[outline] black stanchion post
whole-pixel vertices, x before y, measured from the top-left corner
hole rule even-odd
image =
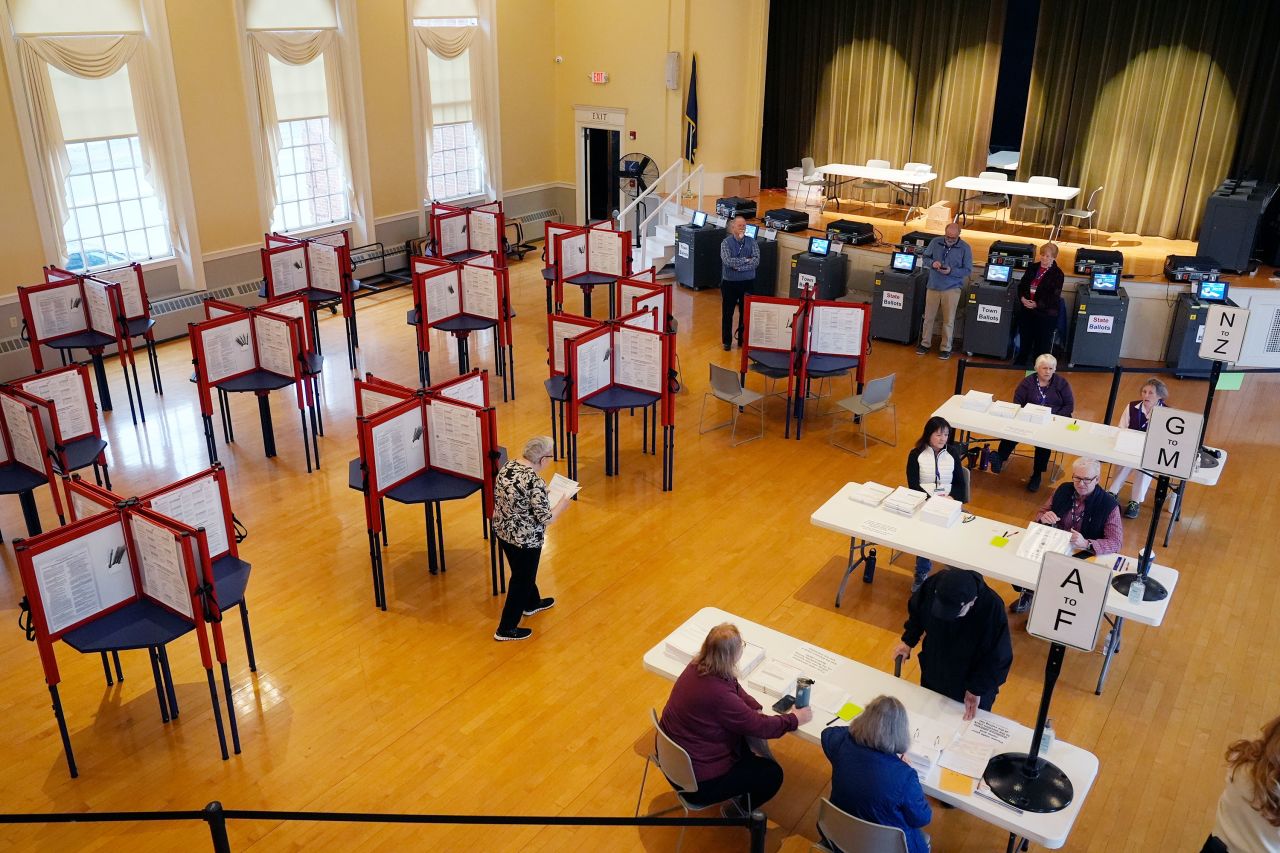
[[[1118,397],[1119,385],[1123,372],[1121,366],[1117,365],[1112,368],[1112,377],[1106,410],[1104,415],[1103,422],[1108,424],[1112,422],[1116,402]]]
[[[1131,585],[1140,576],[1144,582],[1143,601],[1159,601],[1167,597],[1168,592],[1164,585],[1148,576],[1152,562],[1153,546],[1163,507],[1169,493],[1170,479],[1168,475],[1160,474],[1157,480],[1155,503],[1147,533],[1143,551],[1139,554],[1137,571],[1118,574],[1112,579],[1111,584],[1116,591],[1127,596]]]
[[[967,365],[967,358],[961,356],[957,363],[955,386],[953,394],[958,395],[963,394],[963,389],[964,377]]]
[[[765,814],[759,810],[754,810],[749,817],[750,849],[751,853],[764,853],[767,835],[767,820]]]
[[[204,820],[209,827],[214,853],[230,853],[231,849],[226,827],[226,818],[221,804],[218,800],[207,804],[202,811]]]
[[[1204,422],[1200,439],[1200,446],[1203,446],[1204,440],[1207,430],[1217,384],[1222,371],[1222,362],[1215,360],[1212,364],[1204,409],[1203,414],[1204,418]]]

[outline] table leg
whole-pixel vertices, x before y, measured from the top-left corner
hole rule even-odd
[[[1101,695],[1113,657],[1119,650],[1123,623],[1124,619],[1117,616],[1113,621],[1110,617],[1106,617],[1111,623],[1111,628],[1104,643],[1103,662],[1099,675],[1094,695]]]
[[[19,493],[20,504],[29,536],[38,536],[42,531],[38,510],[33,491],[29,489]]]
[[[52,707],[59,729],[61,739],[70,774],[75,779],[78,775],[68,731],[58,690],[57,685],[49,685],[49,690],[51,695]]]
[[[840,583],[835,600],[835,607],[840,607],[849,580],[860,563],[864,565],[863,579],[864,583],[871,583],[874,579],[876,556],[876,549],[870,546],[868,542],[851,537],[847,564]]]
[[[270,410],[269,392],[260,391],[255,393],[258,399],[258,404],[265,454],[268,459],[276,456],[276,448]]]
[[[100,347],[97,353],[90,352],[91,359],[96,379],[100,400],[101,409],[105,412],[112,411],[112,404],[103,356]]]

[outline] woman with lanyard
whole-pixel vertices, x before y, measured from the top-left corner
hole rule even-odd
[[[1141,399],[1129,403],[1122,411],[1117,423],[1120,428],[1146,432],[1151,415],[1156,407],[1166,405],[1168,394],[1168,387],[1160,379],[1152,378],[1143,383],[1141,390]],[[1123,513],[1124,517],[1132,519],[1138,517],[1141,505],[1145,500],[1152,478],[1142,471],[1138,471],[1131,489],[1131,497]],[[1124,467],[1116,474],[1107,490],[1118,498],[1120,490],[1134,470],[1130,467]],[[1171,500],[1168,504],[1171,513],[1174,508],[1174,504]]]
[[[1020,304],[1017,313],[1017,325],[1020,344],[1017,364],[1029,365],[1034,354],[1050,352],[1053,334],[1058,322],[1059,305],[1064,278],[1063,272],[1057,264],[1058,246],[1050,241],[1039,248],[1039,262],[1025,271],[1018,285]]]
[[[950,441],[951,429],[948,421],[938,416],[933,416],[926,422],[923,432],[908,455],[906,473],[908,487],[931,495],[948,496],[965,504],[969,499],[968,481],[960,469],[964,453],[960,445]],[[928,576],[932,568],[932,561],[923,557],[917,557],[912,592],[916,591]]]
[[[1070,385],[1063,377],[1056,375],[1057,360],[1048,353],[1039,355],[1035,362],[1035,372],[1026,376],[1015,389],[1014,402],[1020,406],[1030,403],[1049,407],[1055,416],[1070,417],[1074,410],[1074,397]],[[1050,456],[1049,449],[1036,447],[1034,455],[1033,473],[1026,487],[1029,492],[1037,492],[1041,485],[1043,472],[1047,469]],[[991,470],[998,475],[1018,442],[1002,440],[991,460]]]

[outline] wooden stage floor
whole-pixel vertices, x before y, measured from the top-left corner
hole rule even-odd
[[[899,345],[876,342],[868,375],[897,374],[898,447],[874,445],[865,460],[831,447],[823,419],[812,419],[802,441],[783,440],[781,403],[769,405],[766,439],[731,449],[727,430],[697,433],[708,362],[736,366],[738,354],[720,351],[718,293],[676,290],[681,372],[674,493],[661,493],[659,460],[640,454],[640,418],[622,418],[620,477],[604,477],[601,419],[584,414],[581,438],[581,500],[551,529],[539,580],[556,607],[531,619],[532,641],[498,644],[491,639],[503,600],[491,597],[477,498],[443,509],[448,573],[427,574],[422,511],[389,504],[390,545],[386,550],[389,613],[373,609],[362,502],[347,486],[347,461],[356,456],[352,391],[338,318],[321,321],[325,352],[323,469],[306,475],[296,417],[283,395],[273,395],[279,457],[264,460],[253,401],[232,399],[237,444],[219,450],[229,473],[233,507],[250,532],[241,554],[255,567],[248,591],[259,670],[250,675],[234,613],[226,624],[244,754],[220,762],[199,658],[189,637],[169,648],[183,715],[162,726],[144,653],[126,652],[124,684],[106,688],[98,660],[59,646],[63,698],[82,777],[68,777],[35,648],[16,627],[21,591],[10,542],[23,529],[17,498],[0,499],[0,561],[0,801],[4,812],[198,808],[215,799],[229,808],[559,815],[632,815],[641,778],[649,710],[662,707],[671,685],[641,668],[642,654],[700,606],[715,605],[889,671],[909,592],[911,559],[882,567],[873,586],[854,583],[841,610],[832,603],[848,542],[809,524],[809,514],[850,479],[899,483],[908,446],[930,412],[951,393],[955,367]],[[1177,596],[1163,628],[1128,627],[1103,697],[1093,695],[1100,656],[1069,653],[1052,706],[1058,735],[1099,755],[1102,770],[1066,849],[1077,851],[1191,851],[1210,829],[1224,774],[1223,749],[1280,712],[1280,596],[1271,526],[1280,511],[1280,481],[1274,475],[1280,379],[1248,377],[1241,392],[1217,394],[1209,438],[1232,453],[1221,486],[1190,488],[1183,523],[1159,559],[1182,570]],[[232,823],[232,850],[671,850],[676,830],[369,826],[259,822]],[[185,339],[160,346],[166,396],[144,392],[148,422],[135,428],[121,409],[105,417],[113,484],[130,496],[204,468],[205,452]],[[518,399],[497,405],[501,442],[517,451],[529,435],[547,432],[544,296],[537,260],[513,267]],[[0,826],[0,850],[208,850],[202,824]],[[771,851],[807,852],[830,769],[819,750],[790,737],[775,746],[787,779],[769,807]],[[399,383],[416,381],[413,336],[403,322],[410,294],[403,289],[357,302],[365,368]],[[995,708],[1025,723],[1034,721],[1047,649],[1014,617],[1014,666]],[[982,513],[1023,525],[1040,499],[1024,491],[1029,461],[1017,457],[1000,476],[975,472],[973,506]],[[930,831],[939,852],[1003,850],[1006,834],[961,812],[937,809]],[[1081,416],[1098,418],[1106,405],[1105,377],[1073,376]],[[686,850],[743,850],[741,830],[690,830]],[[440,335],[432,348],[433,376],[454,375],[454,346]],[[1205,384],[1173,382],[1171,404],[1200,409]],[[660,776],[650,773],[643,806],[654,809],[674,802]],[[1150,502],[1139,519],[1125,522],[1127,550],[1133,553],[1150,517]],[[476,336],[472,363],[493,367],[492,340]],[[45,524],[54,520],[47,487],[37,494]],[[1136,398],[1141,376],[1126,380],[1120,399]],[[1002,387],[972,372],[970,382],[997,392]],[[117,370],[110,369],[113,391],[124,400]]]

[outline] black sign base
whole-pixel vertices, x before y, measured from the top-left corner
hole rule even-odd
[[[1055,765],[1043,759],[1037,759],[1030,767],[1027,753],[1005,753],[995,756],[990,760],[982,778],[999,799],[1017,808],[1034,813],[1052,813],[1065,809],[1073,800],[1073,785],[1068,776]]]
[[[1157,580],[1148,576],[1144,580],[1145,585],[1143,597],[1143,601],[1159,601],[1167,598],[1168,594],[1166,587]],[[1132,583],[1139,575],[1135,572],[1117,574],[1111,581],[1112,588],[1121,594],[1127,596]]]

